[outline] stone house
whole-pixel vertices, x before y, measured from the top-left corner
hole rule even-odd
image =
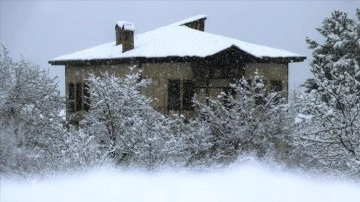
[[[129,66],[134,66],[141,71],[142,77],[151,79],[152,83],[144,92],[153,99],[153,107],[164,114],[171,112],[179,112],[185,114],[192,114],[191,99],[195,93],[198,99],[203,100],[207,97],[215,97],[223,91],[231,94],[230,82],[243,77],[249,79],[257,69],[264,76],[267,88],[282,91],[286,97],[288,90],[288,63],[305,61],[305,57],[288,51],[245,42],[231,38],[204,32],[206,16],[198,15],[176,23],[172,24],[144,33],[135,35],[135,27],[133,23],[118,21],[115,26],[115,41],[77,52],[55,58],[48,62],[52,65],[65,65],[65,72],[67,103],[67,112],[80,114],[89,109],[87,98],[88,94],[85,81],[90,72],[100,76],[102,72],[114,73],[120,77],[130,72]]]

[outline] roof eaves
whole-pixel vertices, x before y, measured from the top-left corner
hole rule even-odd
[[[304,56],[293,56],[289,57],[262,57],[260,60],[262,61],[278,63],[289,63],[298,62],[302,62],[307,58]]]
[[[80,60],[55,60],[49,61],[49,64],[54,65],[69,65],[74,66],[79,65],[83,66],[84,65],[111,65],[125,63],[141,62],[144,63],[161,63],[182,62],[188,62],[197,60],[202,59],[202,57],[194,56],[168,56],[166,57],[141,57],[119,58],[98,59]]]

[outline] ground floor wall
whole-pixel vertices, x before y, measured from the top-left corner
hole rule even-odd
[[[186,94],[188,83],[194,80],[193,91],[196,95],[198,100],[205,102],[206,97],[216,98],[222,92],[226,91],[230,86],[230,82],[234,79],[226,78],[206,78],[207,83],[196,84],[196,76],[193,74],[197,67],[194,68],[194,64],[185,62],[175,62],[171,63],[145,63],[132,65],[130,64],[105,65],[91,66],[66,66],[65,70],[66,78],[66,93],[68,102],[70,92],[69,85],[74,84],[76,89],[77,84],[84,84],[91,73],[97,76],[102,77],[105,72],[121,77],[124,76],[132,71],[137,71],[141,70],[141,77],[145,79],[151,79],[151,84],[143,92],[153,100],[153,107],[163,114],[180,113],[187,115],[190,115],[194,112],[190,109],[185,109],[184,94]],[[245,79],[250,79],[255,75],[255,71],[264,76],[267,88],[270,88],[272,83],[281,84],[283,94],[287,97],[288,85],[288,64],[253,63],[245,63]],[[169,94],[169,81],[173,81],[178,84],[179,95],[179,106],[175,109],[169,109],[169,103],[170,99]],[[77,117],[74,119],[81,119],[84,110],[75,110]],[[81,93],[85,94],[84,87]],[[205,74],[200,76],[206,77],[208,75]],[[76,97],[72,98],[76,102]]]
[[[153,107],[160,112],[164,114],[176,113],[180,110],[168,110],[168,86],[169,80],[178,80],[180,84],[180,91],[184,92],[184,81],[194,80],[193,72],[190,63],[144,63],[133,65],[126,64],[112,65],[86,66],[67,66],[65,69],[66,79],[66,90],[67,100],[69,101],[70,88],[69,85],[74,84],[76,89],[77,84],[85,83],[90,74],[94,74],[96,76],[102,77],[105,72],[121,77],[132,72],[137,72],[141,69],[141,78],[146,79],[150,79],[151,83],[148,87],[144,89],[144,94],[152,99]],[[77,115],[72,119],[76,120],[80,120],[85,110],[75,110]],[[190,109],[183,112],[186,113],[192,113]],[[182,106],[182,102],[183,96],[180,96],[180,102]],[[76,104],[76,97],[72,98]],[[81,93],[84,94],[84,88]]]

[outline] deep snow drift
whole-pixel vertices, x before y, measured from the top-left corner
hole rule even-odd
[[[229,201],[254,202],[322,202],[360,202],[360,184],[318,179],[313,180],[277,171],[271,171],[263,167],[250,164],[242,164],[226,170],[202,173],[174,172],[147,173],[135,172],[120,172],[113,169],[95,169],[90,172],[75,175],[59,176],[53,179],[43,180],[31,180],[19,182],[9,179],[2,179],[0,202],[7,202],[23,201],[30,202],[97,202],[101,201],[108,202],[130,201],[135,202],[145,201],[150,202],[154,201],[159,202],[185,202],[194,201],[198,202]]]

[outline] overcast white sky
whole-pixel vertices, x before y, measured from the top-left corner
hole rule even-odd
[[[319,26],[324,18],[330,15],[331,11],[338,9],[348,12],[351,17],[355,17],[355,8],[360,7],[360,1],[355,0],[331,1],[215,1],[38,1],[12,1],[0,0],[0,42],[8,47],[13,57],[18,59],[20,55],[44,68],[49,68],[51,75],[59,77],[59,83],[62,95],[64,95],[64,66],[51,66],[46,62],[55,57],[115,40],[115,21],[124,20],[135,23],[137,33],[141,33],[199,14],[206,14],[208,18],[206,22],[205,31],[225,36],[236,38],[243,41],[280,48],[304,55],[310,59],[311,53],[304,40],[307,36],[314,39],[322,40],[315,28]],[[301,63],[294,63],[290,65],[290,88],[294,89],[307,78],[311,76],[309,69],[309,60]]]

